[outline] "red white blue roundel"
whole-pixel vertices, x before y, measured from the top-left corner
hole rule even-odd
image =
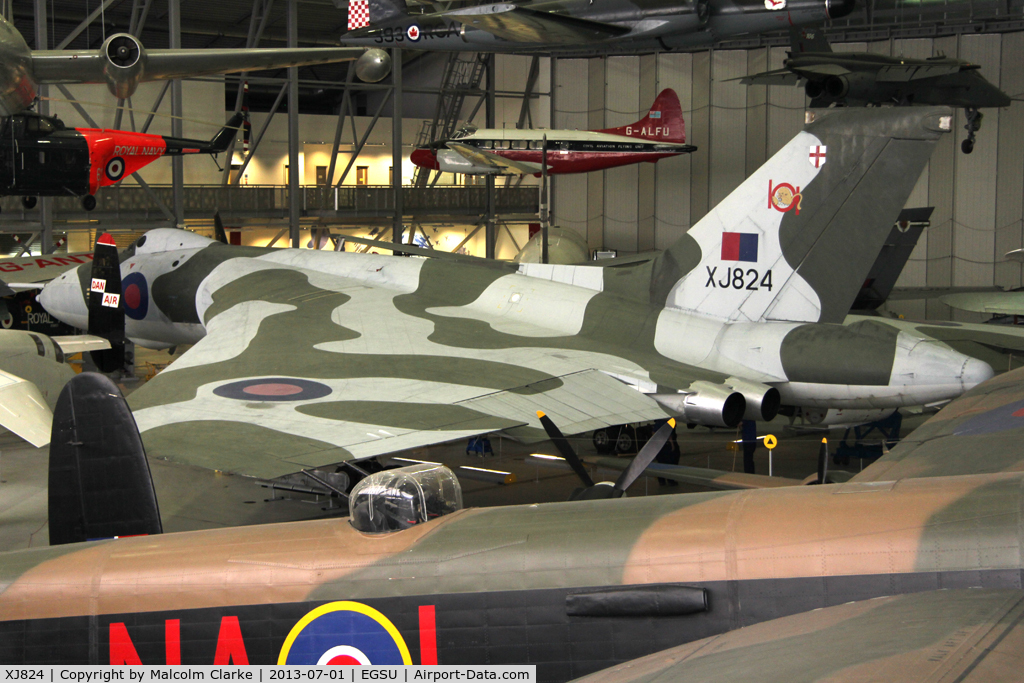
[[[125,277],[122,281],[122,301],[124,305],[125,315],[135,320],[141,320],[145,318],[148,311],[148,286],[145,278],[140,272],[134,272]]]
[[[108,179],[112,181],[118,181],[123,177],[125,170],[125,162],[123,158],[119,157],[114,157],[108,161],[105,167],[105,173]]]
[[[418,41],[421,37],[421,30],[419,26],[414,23],[407,28],[406,33],[407,37],[410,41],[414,42]]]
[[[407,645],[395,626],[380,612],[364,604],[350,601],[339,601],[323,605],[306,614],[292,629],[282,646],[277,663],[283,665],[408,665],[412,662]]]

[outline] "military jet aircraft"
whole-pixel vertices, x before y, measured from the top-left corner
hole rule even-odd
[[[178,361],[131,396],[149,454],[270,479],[314,467],[497,431],[522,439],[545,439],[534,411],[543,409],[568,434],[624,423],[675,416],[694,424],[734,426],[742,419],[772,419],[782,404],[828,408],[875,408],[925,404],[956,396],[993,374],[989,365],[899,331],[841,323],[937,141],[951,126],[949,109],[826,110],[662,255],[633,267],[569,266],[419,259],[349,253],[233,247],[178,229],[152,230],[121,255],[127,337],[148,348],[195,343]],[[48,283],[38,298],[53,316],[76,327],[86,326],[90,268],[77,268]]]
[[[727,2],[707,0],[605,0],[597,4],[589,0],[512,2],[494,3],[421,14],[411,14],[404,0],[350,0],[348,7],[348,32],[341,37],[342,44],[372,47],[405,47],[417,49],[492,52],[539,52],[556,54],[635,53],[704,46],[726,37],[784,29],[791,25],[812,25],[849,15],[855,7],[855,0],[732,0]]]
[[[968,136],[960,146],[965,155],[973,151],[976,133],[980,129],[982,118],[979,108],[1008,107],[1011,103],[1010,97],[982,77],[979,65],[941,55],[923,60],[866,53],[833,53],[822,29],[805,29],[791,28],[792,48],[783,68],[742,78],[741,82],[748,85],[794,85],[802,83],[813,107],[825,107],[832,104],[869,105],[891,104],[900,105],[942,105],[965,108]]]
[[[644,162],[656,162],[661,159],[695,151],[697,147],[686,144],[685,126],[678,97],[672,89],[665,89],[658,96],[645,117],[632,124],[609,129],[586,131],[571,130],[505,129],[479,129],[469,126],[457,132],[451,140],[440,140],[414,150],[410,158],[416,166],[442,172],[489,175],[540,175],[546,160],[548,174],[582,173]]]
[[[357,75],[363,80],[377,82],[390,72],[390,59],[386,52],[379,50],[358,51],[342,48],[170,49],[146,50],[138,39],[126,33],[110,35],[97,50],[31,50],[20,33],[6,18],[0,17],[0,116],[9,116],[20,113],[31,106],[36,99],[38,84],[73,83],[104,83],[117,98],[130,98],[140,83],[198,76],[356,60]]]
[[[204,153],[213,155],[224,152],[234,138],[243,118],[241,114],[235,115],[211,141],[192,140],[118,130],[82,128],[68,128],[57,118],[26,112],[0,120],[0,195],[22,195],[22,203],[27,209],[35,206],[37,196],[81,196],[84,210],[90,211],[96,207],[95,194],[99,188],[112,185],[161,157]]]
[[[1024,369],[989,381],[947,407],[883,458],[844,484],[461,510],[459,483],[442,466],[420,465],[371,475],[351,492],[349,518],[105,540],[0,553],[0,664],[536,664],[538,681],[562,681],[604,669],[599,680],[742,680],[784,683],[794,680],[862,681],[1013,680],[1019,672],[1024,552],[1020,513],[1023,503]],[[128,510],[110,506],[105,524],[127,511],[151,535],[161,530],[143,460],[135,459]],[[62,414],[57,416],[53,447],[62,453],[51,473],[77,458],[95,462],[96,451]],[[97,415],[101,405],[122,400],[112,388],[70,397],[65,405]],[[50,521],[72,533],[75,517]],[[63,485],[57,512],[75,491]],[[121,403],[118,425],[131,419]],[[137,450],[129,433],[118,441]],[[617,666],[646,654],[653,658]]]

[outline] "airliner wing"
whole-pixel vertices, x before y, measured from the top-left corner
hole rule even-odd
[[[627,27],[587,20],[566,15],[528,9],[511,3],[498,3],[448,11],[439,15],[487,32],[506,40],[525,43],[539,43],[559,45],[571,45],[596,42],[624,35],[631,30]]]
[[[598,370],[609,359],[560,344],[558,332],[497,316],[492,326],[464,306],[436,307],[428,290],[453,286],[452,263],[424,259],[419,277],[427,291],[404,292],[353,278],[278,266],[254,259],[232,259],[217,276],[226,283],[212,291],[213,304],[205,313],[206,336],[172,365],[129,397],[148,455],[267,479],[311,468],[499,431],[526,441],[546,439],[535,412],[544,410],[568,435],[616,424],[664,418],[666,413],[652,398]],[[581,302],[552,301],[552,312],[566,316]],[[475,276],[494,279],[512,271],[487,268]],[[487,287],[467,281],[464,274],[458,286],[468,292]],[[256,272],[245,272],[255,261],[264,267]]]
[[[644,472],[645,476],[658,478],[720,490],[736,490],[786,487],[803,485],[803,481],[784,477],[777,477],[686,466],[651,463]],[[633,459],[627,458],[584,456],[583,461],[594,466],[621,472],[627,468]]]
[[[484,151],[472,146],[455,142],[448,142],[446,146],[476,164],[502,170],[510,170],[520,174],[532,174],[539,173],[543,170],[540,164],[511,160],[496,154]]]

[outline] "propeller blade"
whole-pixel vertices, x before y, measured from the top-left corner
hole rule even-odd
[[[577,454],[552,420],[541,411],[537,411],[537,416],[550,439],[582,482],[585,487],[593,487],[594,483]]]
[[[817,479],[818,484],[826,484],[829,453],[828,448],[827,438],[822,438],[822,440],[818,456]]]
[[[614,486],[618,490],[625,491],[648,467],[668,441],[677,421],[673,418],[665,424],[652,436],[619,477]]]

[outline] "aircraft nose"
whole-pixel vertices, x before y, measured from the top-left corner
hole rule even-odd
[[[993,377],[995,373],[992,367],[986,362],[973,358],[969,358],[964,363],[960,375],[961,383],[966,391]]]
[[[439,170],[439,164],[433,150],[422,148],[417,148],[411,153],[410,160],[417,166],[434,170]]]
[[[852,13],[856,6],[856,0],[826,0],[825,6],[827,15],[831,19],[836,19],[844,17]]]
[[[78,267],[63,274],[45,285],[37,298],[50,315],[67,324],[80,329],[88,329],[88,312],[87,303],[83,294],[78,275]]]

